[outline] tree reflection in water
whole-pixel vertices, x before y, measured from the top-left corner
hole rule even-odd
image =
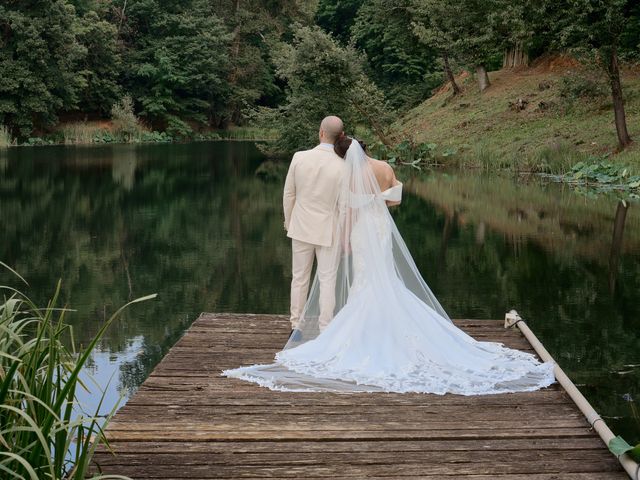
[[[118,371],[113,388],[133,392],[201,311],[287,313],[290,276],[290,247],[282,226],[281,200],[282,182],[263,182],[254,175],[263,158],[252,143],[216,142],[191,144],[21,148],[0,153],[0,209],[4,227],[0,231],[0,258],[28,278],[32,295],[45,302],[57,279],[62,277],[67,304],[79,312],[69,315],[79,342],[87,341],[108,314],[131,298],[157,291],[158,298],[127,311],[104,340],[93,365],[103,379]],[[624,207],[614,198],[584,198],[561,186],[484,176],[436,174],[421,178],[405,179],[405,200],[392,213],[421,271],[451,317],[500,318],[511,308],[517,309],[601,413],[622,418],[609,421],[614,430],[632,441],[640,440],[640,429],[631,419],[628,398],[640,399],[640,221],[634,206]],[[14,282],[2,272],[0,281]]]

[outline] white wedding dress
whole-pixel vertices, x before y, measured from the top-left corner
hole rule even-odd
[[[357,141],[353,141],[345,158],[347,173],[339,209],[340,213],[336,235],[336,256],[341,258],[336,285],[337,311],[331,323],[320,333],[317,326],[317,308],[318,286],[315,280],[303,318],[300,341],[290,340],[282,351],[276,353],[274,364],[255,365],[224,371],[224,375],[254,382],[275,390],[350,392],[373,391],[474,395],[536,390],[554,383],[553,363],[541,363],[531,354],[508,348],[498,343],[476,341],[453,324],[421,277],[396,228],[385,201],[401,201],[401,183],[381,193],[364,153]]]

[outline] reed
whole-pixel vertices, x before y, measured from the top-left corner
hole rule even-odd
[[[115,412],[115,408],[103,418],[98,414],[104,397],[102,392],[95,414],[86,414],[77,401],[76,392],[79,388],[87,388],[79,376],[91,353],[108,328],[128,305],[153,298],[155,294],[133,300],[117,310],[102,326],[83,351],[76,353],[73,343],[73,331],[65,322],[66,308],[56,307],[62,283],[58,282],[54,295],[46,307],[40,308],[26,295],[18,290],[7,286],[0,287],[8,296],[0,307],[0,477],[8,479],[50,480],[88,478],[91,459],[99,443],[109,446],[102,430]],[[126,477],[100,474],[90,478],[101,479]],[[0,265],[10,270],[23,281],[18,274],[0,261]]]
[[[14,141],[9,130],[6,126],[2,125],[0,125],[0,148],[6,148],[10,146],[14,145]]]
[[[83,122],[76,122],[72,123],[64,124],[61,130],[62,135],[64,139],[64,143],[70,145],[90,144],[95,142],[96,137],[103,133],[104,129],[95,124]]]

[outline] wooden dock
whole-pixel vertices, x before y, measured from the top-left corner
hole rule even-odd
[[[271,391],[253,384],[219,376],[222,369],[256,363],[269,363],[288,338],[289,324],[287,317],[271,315],[201,314],[109,425],[106,434],[116,455],[99,449],[94,460],[104,473],[125,475],[135,479],[297,478],[307,480],[323,478],[391,478],[531,480],[601,480],[629,478],[560,385],[529,393],[476,396],[374,393],[370,394],[287,393]],[[504,329],[500,320],[455,320],[456,324],[477,339],[502,342],[508,346],[535,353],[519,330]]]

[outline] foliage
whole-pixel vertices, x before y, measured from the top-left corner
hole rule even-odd
[[[509,2],[501,0],[463,0],[456,2],[450,2],[446,0],[413,0],[412,5],[415,19],[412,25],[415,33],[420,40],[427,45],[441,52],[445,53],[472,69],[478,66],[488,66],[501,53],[500,48],[504,43],[503,33],[494,27],[492,20],[496,14],[506,8]]]
[[[228,50],[231,37],[227,29],[217,15],[211,3],[203,0],[195,0],[167,6],[160,0],[143,0],[129,5],[126,11],[127,15],[122,34],[128,47],[125,56],[127,75],[125,86],[140,105],[139,115],[149,120],[154,125],[175,137],[185,137],[191,133],[191,126],[187,123],[187,119],[206,125],[211,114],[229,93],[225,80],[228,70]]]
[[[125,95],[122,99],[114,104],[111,109],[111,113],[113,124],[115,131],[123,135],[130,140],[134,134],[140,130],[137,117],[135,115],[133,108],[133,100],[129,95]]]
[[[383,94],[367,77],[364,71],[362,56],[351,46],[343,47],[331,36],[317,27],[298,27],[291,44],[281,44],[274,58],[278,76],[287,82],[287,97],[284,104],[276,109],[263,109],[258,116],[263,126],[276,127],[279,131],[279,138],[272,144],[277,152],[289,152],[314,145],[318,140],[318,127],[323,117],[332,114],[338,115],[344,120],[346,132],[353,132],[358,125],[370,128],[381,141],[386,142],[386,134],[390,124],[390,111],[385,103]]]
[[[81,410],[76,398],[77,388],[87,388],[80,378],[80,373],[97,343],[109,327],[128,305],[156,297],[155,295],[139,298],[118,309],[104,324],[82,352],[76,354],[70,328],[65,322],[66,309],[56,307],[61,285],[59,281],[53,297],[46,308],[40,308],[24,294],[10,287],[0,287],[11,295],[0,307],[0,365],[3,375],[0,384],[0,427],[2,431],[2,442],[0,446],[0,468],[7,476],[2,478],[57,479],[85,479],[93,453],[100,443],[106,443],[98,413],[102,400],[95,414],[88,416]],[[115,407],[104,421],[108,422],[115,411]],[[71,341],[71,350],[64,345]]]
[[[77,120],[79,112],[103,118],[109,115],[112,106],[126,91],[132,95],[135,112],[153,125],[177,138],[191,135],[194,124],[219,127],[244,121],[243,110],[252,105],[276,105],[283,97],[281,84],[275,79],[269,46],[291,33],[291,25],[298,21],[310,23],[316,3],[299,0],[242,1],[226,0],[215,2],[195,0],[174,3],[163,0],[108,0],[98,1],[54,0],[50,2],[4,2],[0,7],[0,108],[0,120],[22,143],[26,138],[44,134],[69,112]]]
[[[385,160],[391,164],[404,165],[410,166],[419,169],[423,166],[427,166],[436,163],[435,154],[436,144],[426,142],[416,143],[410,140],[405,140],[393,146],[388,147],[380,142],[377,142],[367,148],[375,158]]]
[[[559,88],[559,95],[569,101],[574,101],[580,99],[592,100],[604,97],[607,93],[606,85],[602,82],[601,78],[590,75],[582,71],[580,72],[570,72],[566,75],[562,77]]]
[[[633,0],[564,0],[555,5],[550,20],[549,28],[557,35],[556,45],[571,49],[573,53],[588,59],[601,66],[609,81],[620,150],[626,147],[632,142],[627,129],[619,60],[628,48],[629,34],[633,32],[638,33],[638,17],[631,21],[640,11]],[[637,44],[631,48],[637,49]]]
[[[316,12],[315,23],[327,32],[332,34],[337,39],[344,44],[348,44],[351,39],[351,29],[355,22],[357,22],[356,17],[360,15],[359,9],[363,6],[372,3],[365,0],[320,0]]]
[[[434,49],[416,41],[410,26],[412,17],[409,7],[411,0],[367,0],[360,8],[351,31],[351,39],[357,47],[363,50],[367,56],[367,73],[384,92],[391,105],[404,110],[415,105],[431,95],[431,91],[443,82],[442,70],[437,61],[438,55]]]
[[[109,22],[105,17],[106,12],[97,12],[91,9],[78,19],[77,41],[86,48],[86,52],[80,64],[81,71],[86,83],[85,87],[80,91],[78,105],[74,108],[70,106],[65,106],[65,110],[78,109],[83,112],[90,112],[102,115],[108,114],[112,106],[121,95],[122,89],[119,80],[122,73],[122,60],[118,45],[118,33],[116,25]]]
[[[629,167],[620,164],[608,162],[603,159],[591,158],[589,161],[576,163],[570,171],[563,175],[549,176],[552,179],[574,185],[587,186],[592,188],[599,192],[616,191],[626,192],[630,198],[640,198],[640,175],[632,175]]]
[[[87,84],[86,78],[82,70],[82,61],[86,55],[86,49],[77,39],[78,22],[74,7],[64,0],[53,0],[49,2],[3,2],[0,6],[0,59],[0,123],[10,128],[13,134],[22,139],[28,137],[34,128],[50,126],[56,122],[58,113],[64,109],[72,109],[78,106],[80,94]]]

